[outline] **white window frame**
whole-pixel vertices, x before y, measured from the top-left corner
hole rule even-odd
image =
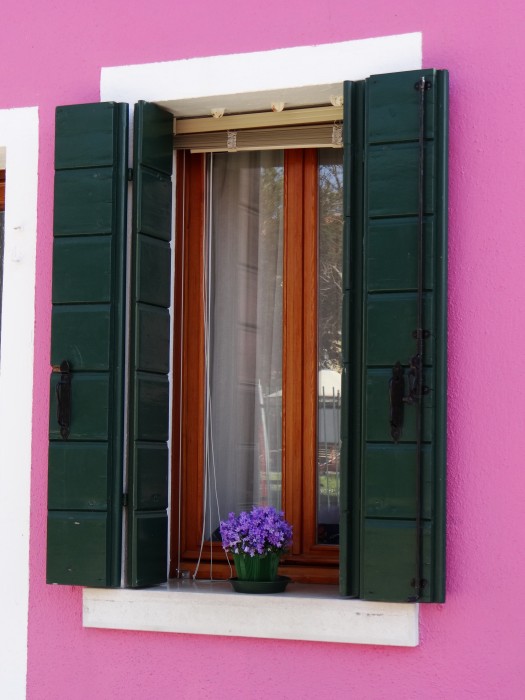
[[[336,587],[301,586],[295,583],[284,595],[260,596],[233,594],[226,583],[183,582],[142,590],[112,589],[83,589],[83,625],[89,627],[243,636],[405,646],[417,646],[419,605],[415,604],[375,603],[338,598]],[[330,44],[139,65],[103,68],[101,72],[101,101],[135,102],[145,100],[169,107],[176,115],[207,114],[211,108],[224,107],[240,112],[282,101],[298,106],[328,101],[330,94],[341,95],[343,80],[359,80],[375,74],[414,70],[422,68],[422,33],[413,33]]]

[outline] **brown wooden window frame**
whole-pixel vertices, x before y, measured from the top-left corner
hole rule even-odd
[[[317,331],[318,189],[318,151],[314,149],[284,150],[284,265],[283,318],[283,454],[282,462],[283,509],[294,530],[293,549],[281,562],[280,573],[303,583],[338,583],[339,546],[317,544],[316,496],[317,492],[317,402],[318,382]],[[203,272],[206,205],[206,156],[179,150],[176,155],[176,219],[174,313],[172,469],[170,577],[176,577],[183,569],[193,573],[199,557],[203,511],[204,437],[204,277]],[[229,578],[230,572],[220,543],[207,544],[199,565],[198,578]]]

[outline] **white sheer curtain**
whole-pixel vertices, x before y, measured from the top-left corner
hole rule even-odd
[[[281,505],[282,346],[283,208],[283,155],[281,151],[215,154],[211,157],[210,170],[207,245],[207,374],[208,396],[207,407],[207,512],[205,536],[215,538],[219,519],[227,517],[228,512],[250,509],[252,505]]]

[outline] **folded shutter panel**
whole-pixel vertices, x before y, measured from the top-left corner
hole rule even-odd
[[[360,504],[360,469],[352,467],[359,464],[359,442],[356,438],[360,435],[361,417],[360,376],[362,309],[362,236],[361,232],[363,213],[362,146],[364,82],[348,82],[344,82],[344,122],[343,127],[344,159],[343,163],[344,185],[343,280],[342,350],[343,354],[341,433],[341,445],[340,588],[342,595],[359,597]]]
[[[124,295],[127,147],[128,118],[127,105],[110,103],[57,107],[56,116],[52,322],[49,448],[47,583],[95,586],[116,586],[120,585],[122,464],[123,441]],[[57,419],[57,408],[61,414],[62,430]]]
[[[135,107],[134,132],[133,216],[131,270],[129,411],[128,436],[129,507],[128,516],[128,583],[135,587],[153,585],[167,580],[168,524],[167,510],[169,461],[168,456],[169,412],[170,321],[172,200],[173,116],[155,105],[140,101]]]
[[[346,120],[355,166],[346,170],[348,199],[355,209],[347,211],[346,308],[344,397],[348,437],[343,440],[343,453],[349,478],[344,486],[349,515],[359,531],[359,556],[355,541],[347,536],[342,543],[346,553],[342,570],[342,593],[370,600],[401,601],[444,601],[444,528],[446,437],[446,246],[447,72],[430,70],[375,76],[366,80],[351,111],[347,109]],[[417,403],[401,402],[403,421],[398,441],[392,439],[390,382],[397,362],[403,367],[405,399],[409,393],[410,360],[417,354],[419,228],[419,172],[422,161],[424,171],[422,328],[425,333],[423,344],[423,384],[427,389],[421,400],[421,421],[418,442]],[[430,87],[424,90],[424,103],[421,107],[421,90],[416,87],[423,75]],[[420,118],[423,113],[424,147],[420,148]],[[361,203],[354,199],[362,184]]]

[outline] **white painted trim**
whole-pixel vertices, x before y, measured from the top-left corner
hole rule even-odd
[[[0,576],[0,618],[2,622],[0,633],[0,686],[5,697],[24,698],[26,689],[28,604],[29,582],[29,543],[31,444],[33,392],[34,320],[38,167],[38,108],[0,110],[0,146],[6,160],[6,200],[0,362],[0,554],[8,575]]]
[[[199,589],[154,589],[137,591],[121,590],[84,590],[84,625],[125,629],[143,629],[211,634],[239,634],[247,637],[247,628],[258,629],[257,636],[344,641],[359,643],[414,645],[418,643],[418,607],[413,605],[374,604],[340,599],[334,594],[320,598],[315,594],[321,590],[311,585],[305,594],[296,597],[288,593],[284,596],[232,596],[228,591],[208,588],[206,593]],[[131,66],[103,68],[101,72],[101,99],[133,103],[141,99],[166,103],[177,114],[178,110],[188,112],[188,102],[201,107],[204,103],[213,106],[215,96],[226,96],[233,105],[256,104],[266,92],[273,96],[276,90],[289,91],[296,103],[317,104],[316,96],[325,89],[346,80],[359,80],[371,74],[418,69],[422,66],[422,33],[412,33],[331,44]],[[232,618],[242,606],[243,613],[234,625]]]
[[[422,68],[422,33],[411,33],[336,43],[298,47],[261,52],[215,56],[159,63],[101,68],[101,100],[112,100],[133,103],[139,100],[180,102],[214,96],[251,94],[268,91],[271,95],[276,91],[341,83],[345,80],[359,80],[376,73],[395,72]]]
[[[228,583],[214,583],[183,581],[167,586],[138,590],[116,589],[83,589],[83,623],[84,627],[279,639],[413,647],[418,645],[418,606],[414,604],[376,603],[339,598],[334,587],[291,584],[286,593],[269,595],[253,595],[234,593]]]

